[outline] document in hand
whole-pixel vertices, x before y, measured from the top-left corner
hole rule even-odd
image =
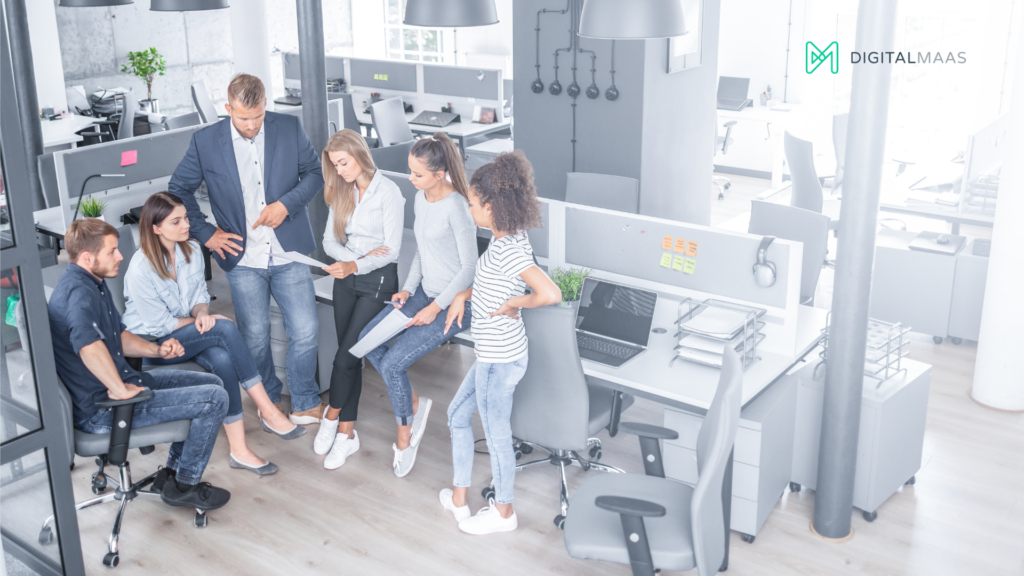
[[[288,261],[300,263],[321,268],[329,266],[328,265],[294,251],[290,251],[282,254],[274,254],[272,257]]]
[[[389,341],[399,333],[404,330],[410,319],[397,309],[393,309],[388,315],[363,338],[356,343],[349,351],[354,356],[358,358],[364,357],[368,352]]]

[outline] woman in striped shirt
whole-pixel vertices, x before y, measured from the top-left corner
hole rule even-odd
[[[527,338],[519,310],[555,304],[561,301],[561,291],[535,263],[525,230],[539,226],[541,221],[532,167],[520,150],[499,155],[474,173],[470,182],[469,207],[476,225],[491,229],[494,236],[487,250],[478,260],[472,287],[456,296],[447,312],[446,331],[455,323],[461,327],[466,301],[472,298],[473,318],[471,327],[477,358],[449,406],[448,415],[452,439],[454,488],[440,491],[442,507],[453,512],[463,533],[478,534],[511,531],[517,527],[517,518],[512,508],[515,465],[510,422],[514,389],[528,368]],[[472,416],[479,409],[487,443],[496,497],[494,507],[485,507],[471,517],[466,498],[471,481],[474,448]]]
[[[328,469],[335,469],[343,465],[347,457],[359,449],[359,439],[354,429],[362,382],[361,360],[348,352],[357,341],[362,328],[382,310],[398,289],[398,261],[404,222],[404,199],[398,186],[377,170],[363,137],[353,130],[343,129],[332,136],[321,154],[325,182],[324,197],[329,209],[323,243],[325,252],[337,261],[323,269],[334,278],[333,305],[339,347],[334,360],[329,397],[329,406],[325,409],[314,444],[315,454],[328,454],[323,465]]]

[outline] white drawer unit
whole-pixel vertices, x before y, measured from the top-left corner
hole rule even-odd
[[[465,152],[466,156],[464,165],[467,177],[471,177],[472,173],[477,169],[493,160],[500,153],[513,151],[514,147],[513,140],[505,138],[498,138],[489,140],[466,148]]]
[[[770,386],[759,396],[742,409],[733,452],[731,528],[742,533],[744,540],[751,543],[784,491],[790,479],[796,408],[796,378],[786,375]],[[679,439],[664,442],[663,455],[666,477],[694,486],[699,478],[696,454],[697,437],[704,419],[704,415],[666,407],[664,415],[664,426],[679,433]]]

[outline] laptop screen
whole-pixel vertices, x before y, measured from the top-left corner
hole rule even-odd
[[[736,100],[744,100],[748,98],[749,78],[732,77],[720,76],[717,94],[717,99]]]
[[[648,343],[657,297],[657,293],[610,283],[594,278],[585,278],[576,321],[577,330],[645,347]]]

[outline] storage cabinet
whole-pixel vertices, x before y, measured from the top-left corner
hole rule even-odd
[[[977,341],[979,336],[983,301],[985,291],[989,257],[974,255],[973,251],[976,240],[972,240],[956,257],[956,267],[949,321],[949,335],[955,344],[959,344],[962,339]]]

